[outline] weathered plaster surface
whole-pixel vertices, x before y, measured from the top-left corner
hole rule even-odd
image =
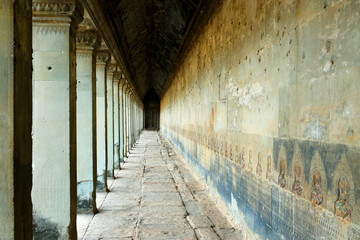
[[[106,82],[107,80],[106,89],[107,92],[106,97],[106,104],[107,124],[107,149],[108,169],[107,167],[108,173],[108,177],[109,177],[113,178],[114,174],[114,151],[113,126],[113,88],[112,90],[113,84],[113,74],[107,74],[107,77]]]
[[[40,25],[33,25],[33,80],[34,91],[33,114],[33,182],[32,197],[34,205],[34,213],[35,219],[41,222],[52,222],[57,226],[56,230],[60,236],[68,236],[68,227],[70,223],[70,146],[70,113],[71,109],[70,104],[70,80],[71,76],[70,63],[71,56],[70,49],[70,25],[51,26],[47,28]],[[35,228],[35,233],[42,227],[49,230],[50,226],[40,226],[40,228]]]
[[[91,207],[92,198],[93,162],[93,156],[92,147],[93,143],[92,120],[92,90],[93,55],[92,51],[84,52],[78,51],[77,56],[77,130],[77,179],[78,185],[77,192],[78,208],[86,208],[88,211]]]
[[[96,102],[97,108],[96,106],[97,116],[97,167],[98,183],[102,183],[97,185],[100,190],[101,186],[105,184],[105,161],[106,157],[105,136],[105,116],[106,112],[105,105],[106,98],[105,97],[105,82],[106,78],[105,67],[105,62],[98,61],[96,67]]]
[[[119,113],[120,122],[119,126],[120,126],[119,134],[119,138],[120,144],[119,143],[120,151],[119,150],[120,157],[120,162],[123,162],[124,158],[124,98],[123,100],[124,85],[122,81],[123,80],[120,80],[119,87]]]
[[[120,124],[119,117],[119,81],[114,79],[113,86],[113,108],[114,116],[113,120],[114,126],[113,132],[114,136],[114,165],[115,169],[118,169],[119,167],[120,156],[119,153],[120,148],[119,147],[119,128]]]
[[[360,1],[295,1],[291,0],[233,1],[210,2],[189,36],[189,41],[174,72],[170,74],[172,83],[161,101],[161,131],[167,135],[183,153],[189,162],[207,179],[209,187],[216,190],[232,212],[235,219],[261,238],[277,239],[281,236],[285,238],[308,239],[321,238],[356,239],[360,233],[360,160],[360,106],[360,64],[360,52],[356,45],[360,39]],[[323,200],[317,204],[313,202],[316,175],[321,177],[320,185],[317,196]],[[347,198],[345,202],[339,201],[341,194]],[[284,170],[284,177],[279,173]]]

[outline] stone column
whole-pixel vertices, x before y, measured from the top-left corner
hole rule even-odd
[[[122,100],[122,105],[123,125],[123,156],[123,160],[125,163],[126,153],[126,119],[126,115],[127,117],[126,110],[126,98],[127,86],[126,82],[123,83]]]
[[[130,98],[131,90],[130,88],[127,95],[127,153],[129,153],[131,146],[131,110],[130,112],[131,106],[131,102]]]
[[[97,37],[97,33],[93,30],[81,30],[77,32],[77,81],[77,200],[78,212],[82,212],[96,209],[96,201],[94,201],[93,196],[96,192],[93,180],[93,157],[93,113],[92,115],[93,107],[92,99],[93,97],[93,88],[94,76],[93,72],[96,71],[96,58],[93,47],[100,43]]]
[[[31,134],[32,128],[32,62],[32,24],[31,1],[23,0],[14,1],[10,0],[1,0],[0,5],[0,96],[0,238],[11,240],[17,239],[24,240],[28,240],[32,239],[32,206],[31,199],[32,177],[32,138]]]
[[[113,74],[116,69],[116,64],[112,62],[107,64],[106,79],[106,114],[107,144],[106,142],[107,148],[106,156],[107,160],[107,176],[113,178],[115,177],[114,172],[114,149],[113,128],[113,78]]]
[[[107,177],[106,170],[107,172],[106,149],[106,89],[106,65],[109,58],[109,54],[107,50],[102,50],[97,52],[96,71],[96,110],[97,134],[97,189],[100,191],[107,190]]]
[[[124,129],[124,161],[127,156],[128,150],[128,100],[127,98],[129,89],[127,83],[125,88],[124,95]]]
[[[120,167],[120,159],[119,130],[120,123],[119,114],[119,81],[121,77],[121,73],[119,72],[114,72],[113,83],[113,127],[113,132],[114,152],[114,165],[115,169],[119,169]]]
[[[130,149],[128,150],[130,150],[134,142],[134,131],[135,133],[134,128],[134,101],[133,92],[131,92],[130,97],[130,104],[131,102],[130,107],[130,147],[129,145]]]
[[[135,132],[134,134],[136,140],[137,137],[137,104],[135,100],[134,102],[134,127]]]
[[[119,118],[120,122],[119,127],[119,137],[120,159],[120,163],[123,162],[124,160],[124,97],[123,99],[125,84],[124,85],[124,80],[122,77],[119,81]],[[121,166],[120,164],[118,165]]]
[[[132,105],[130,96],[131,95],[131,91],[129,91],[128,98],[128,153],[130,152],[131,146],[131,103]]]
[[[76,206],[77,202],[76,189],[77,185],[76,180],[76,38],[75,30],[83,15],[83,10],[76,0],[33,0],[33,85],[34,89],[33,104],[33,185],[32,193],[34,224],[34,239],[76,239]]]

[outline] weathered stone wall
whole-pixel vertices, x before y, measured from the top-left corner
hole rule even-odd
[[[170,75],[171,84],[161,100],[161,129],[183,153],[188,161],[204,176],[210,189],[214,189],[229,208],[238,223],[246,223],[249,233],[261,238],[278,239],[281,235],[287,239],[358,239],[360,232],[360,103],[360,51],[358,45],[360,38],[360,0],[337,1],[289,0],[280,1],[270,0],[225,0],[221,1],[210,1],[193,27],[176,68]]]

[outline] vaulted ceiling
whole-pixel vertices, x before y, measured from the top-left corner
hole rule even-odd
[[[160,96],[166,80],[188,28],[197,10],[200,0],[107,0],[102,2],[108,23],[112,28],[115,33],[117,43],[122,50],[126,62],[136,87],[140,90],[140,94],[144,97],[149,90],[153,90]]]

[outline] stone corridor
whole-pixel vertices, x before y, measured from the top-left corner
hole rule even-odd
[[[130,153],[128,158],[121,171],[117,172],[116,180],[110,185],[110,190],[99,208],[99,213],[94,216],[85,232],[84,228],[78,230],[78,237],[85,240],[110,239],[236,239],[242,239],[240,231],[235,229],[233,224],[210,198],[204,185],[194,177],[179,156],[174,152],[169,141],[159,133],[155,131],[143,131]],[[84,226],[87,219],[85,215],[79,215],[78,220],[78,228]]]
[[[0,240],[155,239],[167,239],[332,240],[360,240],[360,47],[360,0],[146,0],[0,0]]]

